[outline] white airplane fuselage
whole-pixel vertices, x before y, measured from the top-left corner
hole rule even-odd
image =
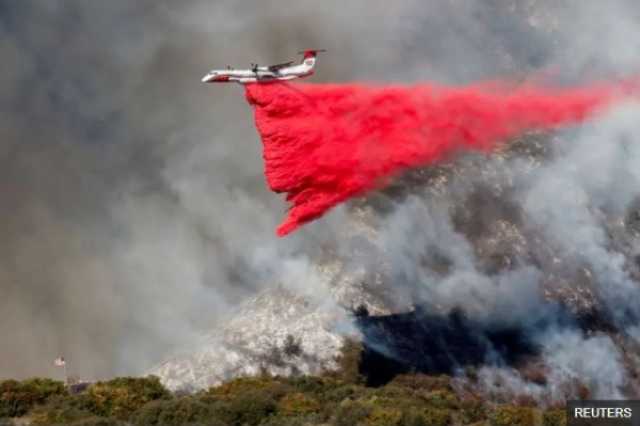
[[[315,52],[305,53],[302,62],[277,68],[265,66],[258,66],[251,69],[223,69],[210,71],[207,75],[202,78],[202,82],[209,83],[218,83],[235,82],[243,84],[276,81],[282,81],[305,77],[312,75],[316,60]]]

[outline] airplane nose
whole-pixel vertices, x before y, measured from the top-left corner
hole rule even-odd
[[[201,81],[205,83],[210,82],[212,78],[212,75],[210,74],[208,74],[204,76]]]

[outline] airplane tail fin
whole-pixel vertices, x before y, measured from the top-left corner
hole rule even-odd
[[[308,49],[310,50],[306,50],[298,52],[298,54],[302,54],[304,59],[310,58],[314,58],[318,55],[316,54],[322,52],[326,52],[326,50],[325,49]]]
[[[312,50],[307,50],[299,52],[298,53],[303,55],[303,60],[302,58],[301,64],[307,66],[311,72],[311,70],[315,67],[317,53],[326,51],[323,49],[310,49]]]

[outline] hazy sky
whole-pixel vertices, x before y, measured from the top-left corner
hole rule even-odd
[[[241,87],[203,85],[199,80],[210,68],[286,61],[303,48],[326,48],[312,81],[383,81],[412,82],[429,79],[445,83],[460,83],[539,70],[553,71],[557,77],[568,81],[637,71],[640,60],[637,1],[600,2],[508,1],[285,1],[240,2],[195,0],[180,2],[166,0],[114,1],[0,1],[0,187],[4,198],[0,210],[0,377],[57,374],[51,363],[56,356],[66,355],[71,371],[89,378],[144,371],[175,348],[192,344],[202,332],[215,328],[228,309],[258,290],[278,281],[278,262],[285,256],[314,256],[321,242],[340,244],[340,226],[345,226],[341,209],[285,239],[277,239],[274,230],[285,208],[282,198],[268,191],[263,180],[260,143]]]

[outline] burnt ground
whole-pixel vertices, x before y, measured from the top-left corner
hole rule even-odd
[[[369,386],[382,386],[399,374],[412,373],[423,373],[433,375],[454,373],[458,370],[485,365],[505,365],[519,369],[536,360],[539,350],[531,337],[535,334],[542,332],[548,327],[577,327],[585,333],[602,332],[614,334],[618,331],[608,318],[595,311],[575,316],[569,309],[561,308],[560,316],[556,316],[553,323],[543,321],[523,327],[502,327],[495,325],[488,327],[470,319],[458,310],[445,315],[433,314],[419,308],[411,312],[381,316],[369,316],[363,308],[356,313],[356,323],[363,336],[363,350],[360,371]]]

